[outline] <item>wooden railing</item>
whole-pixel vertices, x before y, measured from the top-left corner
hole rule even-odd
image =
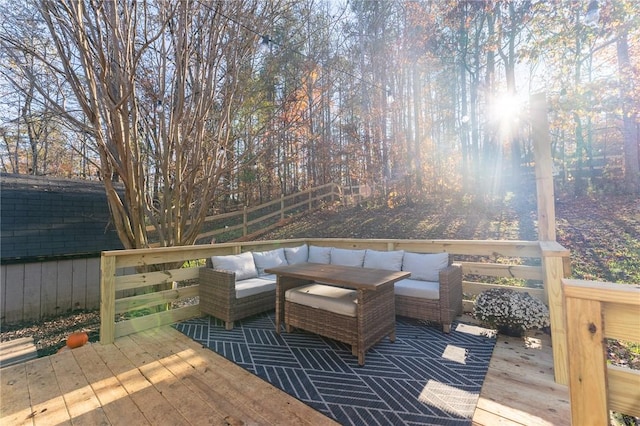
[[[363,192],[361,188],[369,188],[364,186],[340,186],[334,183],[330,183],[298,192],[287,196],[283,195],[279,198],[269,202],[254,206],[245,206],[236,211],[212,215],[205,218],[202,232],[196,237],[197,244],[205,244],[210,242],[217,236],[225,234],[232,235],[234,239],[248,236],[258,232],[262,233],[275,228],[285,219],[291,219],[338,200],[342,205],[347,207],[361,202],[372,195],[370,190]],[[154,225],[148,225],[147,230],[151,235],[153,241]]]
[[[265,250],[277,247],[301,245],[305,240],[288,240],[281,242],[243,242],[187,246],[109,251],[103,252],[101,258],[101,310],[100,343],[112,343],[115,338],[152,328],[199,316],[200,312],[198,304],[180,304],[186,300],[199,295],[197,279],[199,274],[198,268],[203,265],[202,260],[214,255],[237,254],[244,251]],[[179,267],[164,267],[164,265],[183,265]]]
[[[607,338],[640,344],[640,285],[618,284],[564,279],[562,281],[564,292],[568,352],[570,356],[569,371],[569,386],[571,401],[572,425],[609,425],[610,410],[629,415],[640,417],[640,371],[607,364]]]
[[[319,207],[324,203],[340,200],[344,203],[342,188],[333,182],[285,196],[283,195],[278,199],[252,207],[245,206],[241,210],[207,217],[205,221],[204,229],[213,228],[198,235],[197,241],[201,242],[206,239],[210,241],[211,237],[240,230],[242,238],[257,230],[262,232],[267,231],[277,226],[279,221],[289,218],[293,218]],[[216,226],[224,222],[228,223],[223,226]]]
[[[564,357],[556,359],[556,382],[567,384],[564,320],[560,279],[565,276],[565,265],[568,258],[568,251],[558,244],[525,241],[471,240],[405,240],[383,239],[328,239],[306,238],[276,241],[254,241],[174,247],[103,252],[101,262],[101,319],[100,342],[111,343],[115,338],[154,327],[169,324],[200,315],[199,306],[179,303],[198,295],[198,268],[203,264],[203,260],[213,255],[235,254],[247,251],[261,251],[281,247],[292,247],[305,243],[313,245],[360,249],[391,250],[401,250],[425,253],[448,252],[463,269],[463,290],[468,298],[497,284],[490,284],[491,279],[508,277],[527,281],[540,280],[545,286],[541,289],[518,287],[511,287],[518,290],[526,291],[548,302],[551,314],[554,357]],[[472,305],[468,301],[464,303],[468,311]],[[162,265],[181,265],[183,267],[166,267]]]

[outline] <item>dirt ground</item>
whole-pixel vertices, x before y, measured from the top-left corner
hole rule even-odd
[[[427,203],[411,203],[401,200],[347,209],[325,209],[299,219],[276,230],[261,236],[261,240],[309,237],[428,239],[492,239],[537,240],[536,223],[535,193],[519,197],[508,196],[502,201],[489,205],[462,200],[437,200]],[[571,251],[572,277],[577,278],[632,283],[640,283],[640,200],[630,197],[600,196],[596,198],[589,197],[558,199],[556,205],[557,240]],[[33,335],[39,357],[52,354],[65,345],[65,339],[73,331],[87,331],[91,342],[99,339],[99,311],[89,312],[76,312],[43,321],[6,325],[1,326],[0,340],[5,341]],[[612,345],[611,356],[640,368],[640,354],[624,353],[625,349]]]
[[[43,321],[33,322],[26,322],[11,324],[3,324],[0,335],[0,341],[7,341],[25,337],[33,337],[38,353],[39,357],[50,355],[57,352],[61,348],[66,345],[66,338],[70,333],[78,331],[84,331],[88,333],[90,341],[99,341],[99,328],[100,322],[99,311],[79,311],[72,313],[58,316]]]

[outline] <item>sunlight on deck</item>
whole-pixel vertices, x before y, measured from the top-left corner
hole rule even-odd
[[[433,380],[429,380],[418,397],[419,401],[439,409],[459,416],[462,418],[466,417],[469,409],[476,405],[477,395],[465,391],[454,386],[452,386]],[[443,395],[447,395],[446,402],[442,400]],[[461,408],[458,410],[454,409],[457,405]]]
[[[496,336],[496,331],[494,330],[479,326],[465,323],[457,323],[455,330],[458,332],[464,333],[476,336],[483,336],[488,338],[492,338]],[[465,321],[474,321],[469,315],[464,315]]]
[[[473,420],[473,425],[484,425],[488,426],[499,425],[524,425],[547,426],[570,425],[570,414],[567,412],[565,417],[561,419],[559,413],[550,420],[549,417],[543,417],[533,414],[535,409],[524,410],[515,408],[508,404],[503,404],[480,397]],[[547,415],[543,411],[543,415]]]
[[[467,353],[467,349],[457,346],[451,345],[447,345],[443,351],[442,358],[450,360],[456,362],[460,364],[466,364]]]
[[[570,424],[571,418],[568,387],[555,383],[554,379],[552,347],[549,335],[541,332],[533,332],[522,338],[507,337],[499,335],[483,385],[473,418],[473,425],[561,425]]]

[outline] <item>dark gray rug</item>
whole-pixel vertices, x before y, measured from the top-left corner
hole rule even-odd
[[[211,317],[193,319],[174,325],[178,330],[216,352],[344,425],[470,425],[495,342],[495,338],[487,337],[484,329],[460,323],[454,324],[452,333],[445,335],[438,326],[429,326],[423,322],[398,317],[396,329],[396,342],[392,343],[385,339],[366,353],[365,366],[359,367],[348,345],[302,331],[275,333],[274,313],[270,312],[236,322],[233,331],[226,331],[221,321]]]

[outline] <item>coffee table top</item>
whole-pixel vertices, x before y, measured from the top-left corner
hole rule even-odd
[[[378,269],[348,266],[328,264],[308,263],[281,266],[265,269],[266,273],[302,279],[313,280],[323,283],[337,285],[357,289],[374,289],[380,285],[401,280],[410,276],[410,272],[402,271],[393,271]]]

